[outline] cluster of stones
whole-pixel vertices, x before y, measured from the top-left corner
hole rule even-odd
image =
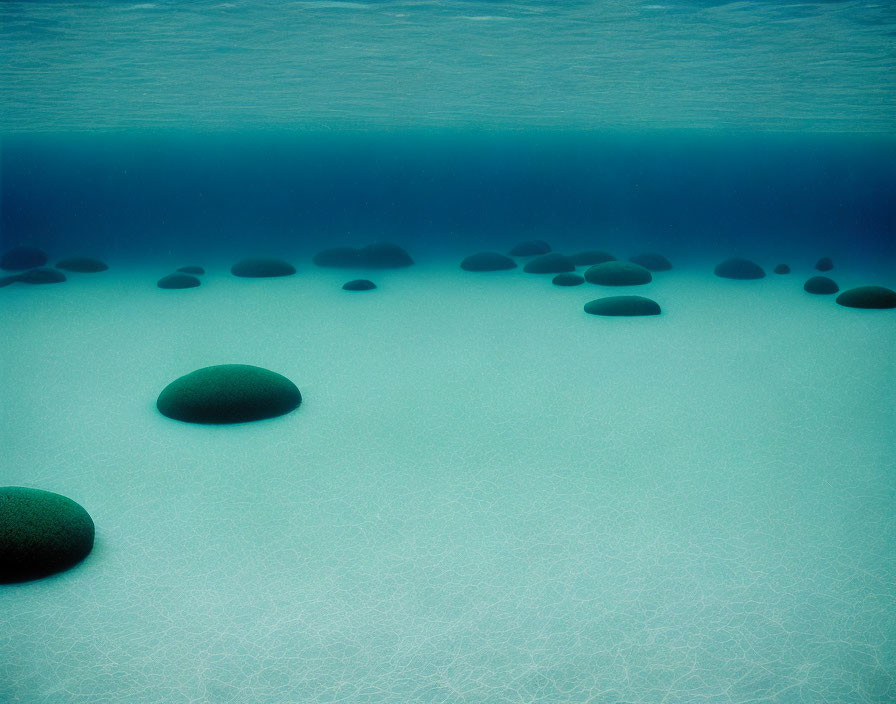
[[[0,277],[0,288],[14,283],[39,284],[61,283],[68,279],[62,271],[81,273],[97,273],[109,269],[106,263],[100,260],[87,257],[77,257],[62,259],[55,264],[55,268],[44,267],[49,258],[44,251],[33,247],[21,246],[6,251],[0,258],[0,269],[8,271],[17,271],[21,273]]]

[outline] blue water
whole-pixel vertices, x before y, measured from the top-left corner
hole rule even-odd
[[[83,504],[98,526],[94,551],[74,570],[0,591],[0,704],[231,702],[691,704],[882,704],[896,700],[896,379],[894,310],[857,310],[802,290],[819,257],[831,256],[840,289],[896,283],[896,2],[851,0],[634,0],[510,2],[393,1],[91,2],[0,2],[0,253],[17,245],[40,247],[49,257],[100,256],[110,268],[45,286],[6,279],[0,291],[0,483],[57,491]],[[585,315],[587,300],[616,292],[592,283],[565,289],[521,268],[485,274],[460,270],[462,256],[538,238],[562,252],[605,248],[620,258],[651,249],[669,256],[674,267],[635,289],[663,306],[650,320]],[[210,428],[175,422],[158,414],[154,399],[172,379],[219,362],[253,364],[283,372],[302,389],[300,409],[271,421]],[[408,269],[360,271],[314,267],[319,248],[397,242],[416,260]],[[296,276],[251,280],[230,275],[233,260],[251,255],[279,256],[296,265]],[[759,281],[720,279],[712,266],[731,255],[756,259],[769,274]],[[162,291],[155,282],[183,264],[205,267],[198,287]],[[342,284],[361,275],[376,279],[373,291],[347,293]],[[783,261],[792,274],[770,274]]]

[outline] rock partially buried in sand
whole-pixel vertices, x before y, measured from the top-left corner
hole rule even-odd
[[[384,269],[403,268],[413,265],[414,261],[406,251],[398,245],[386,242],[371,244],[359,249],[344,247],[326,249],[314,255],[313,260],[314,264],[321,267],[344,268],[361,268]]]
[[[284,261],[277,259],[244,259],[233,265],[231,269],[232,274],[239,277],[248,278],[266,278],[290,276],[296,273],[296,269],[290,264]]]
[[[0,488],[0,583],[6,584],[33,580],[63,571],[77,564],[89,554],[93,546],[95,534],[94,523],[86,510],[73,500],[55,493],[31,488],[7,486]]]
[[[230,364],[205,367],[179,378],[167,386],[158,397],[157,408],[164,416],[187,422],[205,424],[224,424],[245,422],[265,419],[283,415],[297,408],[302,400],[298,388],[286,377],[266,369],[249,365]]]
[[[43,266],[48,260],[46,253],[39,249],[31,247],[16,247],[5,252],[0,259],[0,269],[11,270],[23,270],[36,267]]]
[[[529,261],[524,267],[524,271],[528,273],[543,274],[553,274],[565,272],[571,272],[575,270],[575,265],[573,261],[570,257],[557,253],[551,253],[539,256]]]
[[[532,240],[518,243],[509,251],[509,255],[522,257],[525,256],[533,256],[545,254],[551,252],[551,247],[547,242],[540,240]]]
[[[610,286],[643,285],[652,281],[652,274],[645,268],[632,262],[610,261],[590,267],[584,274],[584,278],[591,283]]]
[[[823,276],[814,276],[807,280],[804,285],[804,291],[814,294],[827,295],[835,293],[839,291],[838,285],[830,278]]]
[[[77,257],[64,259],[56,263],[56,268],[67,271],[81,273],[96,273],[105,271],[110,267],[104,262],[97,259],[85,257]]]
[[[666,257],[657,253],[643,253],[630,257],[630,261],[637,264],[653,272],[666,271],[671,269],[672,265]]]
[[[576,266],[590,266],[610,261],[615,261],[616,257],[604,251],[588,250],[570,256]]]
[[[639,296],[613,296],[590,301],[584,305],[585,312],[594,315],[619,317],[617,316],[644,316],[659,315],[661,311],[660,306],[651,299]]]
[[[493,252],[481,252],[467,257],[462,261],[460,266],[464,270],[474,272],[485,272],[507,270],[512,269],[517,267],[516,262],[509,257],[499,253]]]
[[[833,269],[834,265],[832,259],[829,257],[822,257],[816,262],[815,266],[816,270],[823,271],[829,271]]]
[[[842,306],[867,309],[889,309],[896,308],[896,291],[880,286],[864,286],[846,290],[837,297],[836,302]]]
[[[785,264],[780,264],[775,266],[773,270],[775,274],[781,275],[788,274],[791,272],[789,265]]]
[[[54,269],[42,268],[28,270],[20,274],[8,276],[0,278],[0,287],[4,287],[12,284],[18,282],[35,285],[58,283],[66,281],[66,276],[61,272]]]
[[[760,279],[765,277],[765,272],[760,266],[749,260],[738,258],[731,258],[722,262],[715,267],[714,273],[719,277],[732,279],[747,280]]]
[[[200,280],[194,276],[180,273],[175,273],[162,278],[157,282],[157,286],[162,289],[186,289],[200,286]]]
[[[376,289],[376,285],[371,281],[364,279],[356,279],[358,280],[353,280],[346,283],[342,286],[343,290],[350,291],[364,291]]]
[[[586,280],[581,276],[574,273],[560,273],[552,279],[552,284],[559,286],[568,287],[577,286],[583,284]]]
[[[205,271],[203,267],[190,265],[190,266],[179,267],[176,271],[182,273],[194,275],[204,275]]]
[[[414,261],[406,251],[398,245],[384,242],[367,245],[360,250],[359,255],[362,266],[369,268],[383,269],[402,268],[413,265]]]

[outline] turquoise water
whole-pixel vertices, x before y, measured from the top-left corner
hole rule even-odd
[[[0,4],[0,254],[19,245],[43,249],[52,268],[68,257],[99,257],[109,268],[41,286],[0,271],[0,484],[55,491],[83,505],[97,525],[94,549],[81,564],[43,579],[0,586],[0,704],[356,704],[883,704],[896,701],[896,311],[849,308],[803,289],[823,256],[840,291],[871,284],[896,290],[896,5],[886,2],[444,2],[7,2]],[[178,377],[218,363],[256,365],[284,375],[301,390],[302,405],[284,416],[230,426],[184,424],[157,411],[158,394]],[[505,252],[525,239],[547,240],[556,253],[606,250],[620,259],[655,250],[672,260],[645,285],[557,287],[551,277],[516,269],[470,273],[459,263],[475,251]],[[382,241],[400,243],[414,263],[403,268],[327,268],[314,261],[321,249]],[[589,300],[619,294],[651,297],[663,312],[646,318],[588,316]],[[297,272],[277,279],[235,277],[230,266],[247,255],[284,258]],[[713,267],[732,255],[754,259],[767,275],[754,281],[720,278]],[[191,289],[161,289],[156,283],[186,264],[204,268]],[[346,292],[345,281],[373,279],[372,291]]]

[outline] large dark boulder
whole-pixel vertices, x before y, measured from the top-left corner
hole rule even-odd
[[[56,263],[56,268],[61,270],[79,273],[96,273],[104,271],[110,267],[104,262],[97,259],[86,257],[75,257],[61,260]]]
[[[791,272],[791,268],[786,264],[781,263],[775,266],[773,270],[775,274],[782,275],[788,274]]]
[[[632,262],[616,261],[611,261],[589,267],[584,274],[584,278],[591,283],[610,286],[642,285],[652,281],[652,274],[645,268]]]
[[[235,276],[247,278],[264,278],[289,276],[296,273],[296,269],[290,264],[284,261],[277,259],[245,259],[238,262],[232,266],[231,271]]]
[[[864,286],[847,290],[840,294],[835,301],[839,304],[848,307],[870,309],[889,309],[896,308],[896,291],[880,286]]]
[[[518,243],[509,251],[509,255],[522,257],[525,256],[534,256],[544,254],[551,252],[551,247],[547,242],[540,240],[531,240]]]
[[[289,379],[272,371],[251,365],[229,364],[202,368],[175,380],[162,391],[157,400],[157,408],[164,416],[187,422],[207,424],[223,424],[247,422],[279,416],[294,410],[301,402],[301,395],[298,389]]]
[[[590,266],[610,261],[615,261],[616,257],[604,251],[592,250],[588,250],[571,255],[571,257],[576,266]]]
[[[835,293],[839,291],[838,285],[830,278],[823,276],[814,276],[807,280],[804,285],[804,291],[814,294],[827,295]]]
[[[0,269],[11,270],[22,270],[42,266],[47,262],[48,258],[45,252],[36,248],[23,246],[10,249],[5,252],[0,259]]]
[[[94,544],[95,530],[93,521],[84,508],[74,501],[56,493],[31,488],[7,486],[0,488],[0,583],[8,584],[41,578],[68,569],[83,560],[90,552]]]
[[[820,271],[829,271],[833,269],[834,265],[832,259],[829,257],[822,257],[815,263],[815,268]]]
[[[658,253],[650,252],[640,254],[630,257],[630,261],[635,263],[653,272],[665,271],[669,270],[673,267],[670,262],[666,257]]]
[[[593,300],[585,304],[584,311],[590,314],[604,316],[644,316],[659,315],[661,311],[660,306],[651,299],[639,296],[614,296]]]
[[[380,242],[367,245],[360,250],[359,257],[363,267],[369,268],[382,269],[403,268],[413,265],[414,261],[404,249],[394,243]]]
[[[716,275],[723,278],[746,280],[760,279],[765,277],[765,272],[761,267],[752,261],[740,258],[732,258],[724,261],[717,265],[714,270]]]
[[[571,258],[559,253],[549,253],[537,257],[527,262],[523,270],[528,273],[545,274],[553,274],[565,272],[571,272],[575,270],[575,264]]]
[[[200,286],[201,283],[199,279],[192,275],[180,273],[175,273],[162,278],[157,282],[157,286],[162,289],[186,289]]]
[[[20,282],[30,284],[48,284],[64,282],[67,280],[66,276],[61,272],[57,270],[48,268],[31,269],[15,276],[15,279]]]
[[[487,272],[513,269],[517,267],[516,262],[508,256],[495,252],[481,252],[467,257],[461,262],[461,268],[467,271],[476,272]]]

